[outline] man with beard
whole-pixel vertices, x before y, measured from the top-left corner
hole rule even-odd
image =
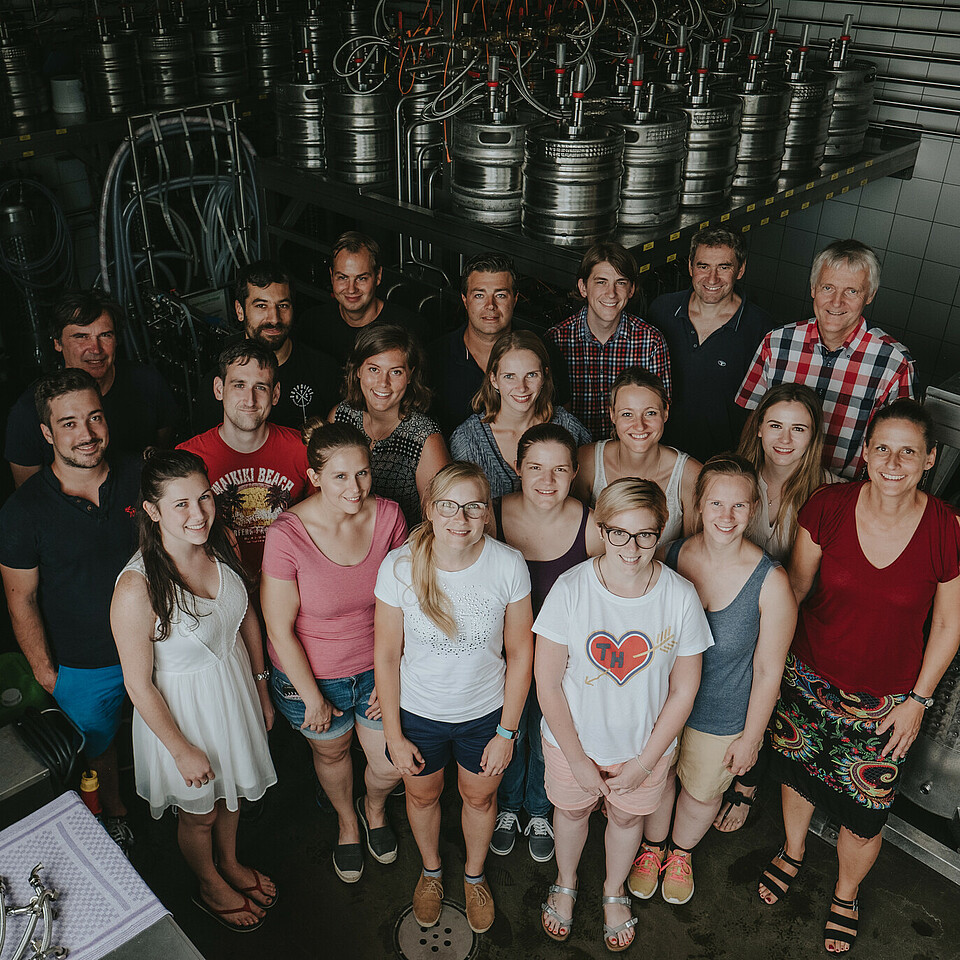
[[[312,416],[322,416],[338,402],[342,375],[339,365],[328,354],[316,350],[292,337],[294,296],[292,279],[283,266],[274,261],[263,259],[246,265],[238,275],[235,293],[235,307],[237,318],[243,329],[243,338],[261,344],[274,352],[279,369],[277,380],[279,392],[271,417],[274,423],[298,429]],[[214,394],[213,386],[217,371],[212,369],[202,380],[195,412],[195,428],[206,429],[221,421],[221,408]]]
[[[53,309],[54,347],[62,356],[65,368],[84,370],[96,380],[103,401],[104,413],[110,424],[113,451],[139,455],[147,445],[170,445],[180,418],[180,411],[168,385],[153,367],[116,359],[117,332],[122,319],[121,307],[99,291],[78,291],[65,294]],[[36,384],[32,384],[13,405],[8,416],[4,456],[9,463],[16,487],[53,460],[53,454],[41,431],[34,400]]]
[[[266,529],[286,508],[302,499],[308,489],[306,448],[298,430],[267,421],[280,396],[281,387],[277,379],[278,364],[275,352],[255,339],[244,339],[226,348],[220,355],[217,374],[213,382],[213,393],[222,406],[222,423],[178,446],[203,458],[220,513],[236,536],[244,568],[255,583],[259,579]]]
[[[39,380],[34,396],[44,441],[51,446],[53,462],[28,478],[0,508],[0,570],[15,636],[38,681],[84,735],[86,764],[98,772],[105,828],[122,849],[132,840],[119,790],[119,775],[114,742],[125,694],[121,666],[108,619],[115,578],[137,548],[135,517],[139,503],[139,459],[122,455],[105,458],[110,438],[97,381],[84,370],[69,368]]]

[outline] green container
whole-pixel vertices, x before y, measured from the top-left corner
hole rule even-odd
[[[0,727],[20,718],[28,707],[43,709],[53,705],[52,699],[35,679],[26,658],[19,652],[0,654]],[[10,691],[19,692],[19,700],[15,694]]]

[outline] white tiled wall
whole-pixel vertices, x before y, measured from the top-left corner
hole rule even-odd
[[[873,322],[902,340],[915,356],[923,384],[937,383],[960,370],[960,139],[946,134],[958,132],[958,117],[922,109],[929,104],[960,108],[960,62],[925,63],[919,60],[871,57],[880,73],[954,84],[953,90],[892,83],[877,84],[877,98],[915,100],[921,107],[906,109],[876,106],[874,120],[917,123],[925,130],[912,180],[885,178],[751,234],[753,249],[745,278],[752,295],[785,323],[810,316],[809,267],[815,252],[834,239],[854,237],[874,247],[883,266],[880,291],[867,313]],[[854,30],[854,42],[900,51],[921,50],[960,55],[960,8],[955,0],[943,0],[943,12],[902,9],[890,3],[861,4],[791,1],[777,4],[785,16],[823,18],[840,24],[845,13],[853,13],[857,22],[891,27],[889,31]],[[811,37],[840,35],[836,27],[813,27]],[[927,34],[897,33],[896,26],[922,28]],[[782,34],[799,36],[799,25],[784,24]]]

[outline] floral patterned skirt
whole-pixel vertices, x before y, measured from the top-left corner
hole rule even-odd
[[[888,757],[881,759],[880,754],[891,733],[880,735],[875,731],[879,723],[906,695],[877,697],[869,694],[844,692],[817,674],[791,653],[787,659],[779,698],[770,725],[772,751],[771,770],[774,777],[814,804],[831,819],[863,838],[873,838],[882,830],[898,787],[901,762]]]

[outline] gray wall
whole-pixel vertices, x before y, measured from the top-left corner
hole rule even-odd
[[[924,130],[917,163],[910,181],[887,177],[749,234],[751,250],[746,277],[748,292],[785,324],[812,316],[809,289],[809,269],[814,253],[834,239],[853,237],[873,246],[882,262],[881,289],[866,313],[869,320],[898,338],[913,352],[922,384],[938,383],[960,370],[960,143],[957,116],[937,112],[929,107],[960,108],[960,61],[926,63],[908,55],[912,50],[960,56],[960,13],[955,0],[942,0],[943,11],[912,11],[891,3],[862,4],[795,0],[778,3],[783,17],[823,19],[839,25],[845,13],[854,13],[854,45],[877,47],[907,55],[906,59],[862,54],[857,57],[875,62],[880,75],[952,84],[953,90],[888,81],[877,84],[877,99],[911,101],[911,108],[874,105],[873,120],[921,125]],[[812,26],[811,38],[839,36],[838,26]],[[781,36],[799,38],[800,24],[782,23]],[[856,23],[884,26],[884,30],[857,30]],[[922,33],[897,33],[897,26],[919,28]]]

